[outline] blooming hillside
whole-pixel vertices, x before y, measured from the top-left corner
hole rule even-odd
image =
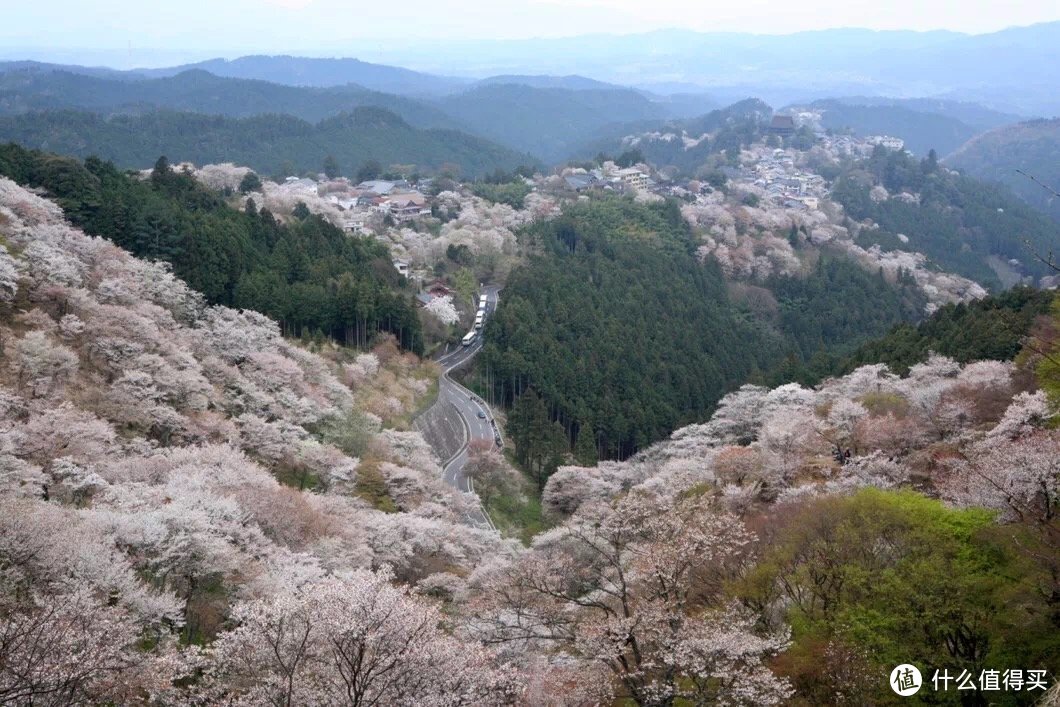
[[[171,679],[195,668],[210,676],[196,686],[254,704],[275,687],[260,672],[248,683],[238,677],[249,661],[278,659],[262,652],[284,616],[316,621],[325,609],[352,622],[366,604],[380,612],[379,595],[403,612],[402,620],[361,616],[379,661],[407,650],[414,679],[364,687],[379,700],[391,701],[400,695],[427,703],[439,694],[482,695],[506,688],[479,653],[438,632],[435,607],[388,581],[435,586],[437,573],[465,573],[506,548],[499,537],[461,525],[464,500],[441,482],[438,462],[418,433],[383,429],[377,416],[356,404],[394,396],[393,366],[368,353],[342,366],[283,340],[275,323],[256,313],[209,306],[162,265],[140,261],[103,239],[89,237],[66,224],[58,207],[7,180],[0,180],[0,591],[4,668],[0,670],[0,702],[35,702],[56,690],[72,701],[131,703],[172,689]],[[322,703],[346,674],[338,662],[321,661],[294,690],[300,703]],[[444,679],[424,681],[420,664],[441,652],[455,656]],[[350,634],[312,628],[313,641],[362,640]],[[214,641],[216,648],[201,655],[177,647]],[[389,644],[401,630],[409,634],[404,647]]]
[[[682,698],[698,704],[778,704],[795,698],[809,704],[866,704],[888,693],[882,680],[897,662],[973,671],[976,665],[1002,668],[1005,660],[1056,670],[1056,597],[1060,596],[1057,515],[1060,505],[1060,433],[1047,427],[1054,414],[1043,392],[1028,390],[1032,380],[1009,363],[986,361],[962,366],[936,355],[900,379],[881,365],[866,366],[812,390],[789,384],[772,390],[748,385],[725,397],[710,422],[685,428],[624,462],[601,462],[597,467],[562,466],[547,482],[542,502],[560,523],[517,556],[500,559],[472,575],[464,592],[470,632],[486,640],[554,656],[531,689],[577,689],[582,701],[627,697],[638,704],[659,704]]]

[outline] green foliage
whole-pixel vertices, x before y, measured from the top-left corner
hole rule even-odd
[[[330,154],[325,157],[323,164],[323,171],[326,177],[330,179],[334,179],[340,176],[341,172],[338,162],[333,155]]]
[[[538,254],[512,272],[497,313],[487,322],[479,369],[480,380],[488,380],[495,399],[510,405],[531,387],[541,399],[549,421],[558,421],[568,447],[591,419],[600,458],[624,457],[669,433],[680,424],[705,417],[723,393],[746,378],[753,368],[775,356],[752,324],[737,317],[728,300],[722,275],[713,263],[699,264],[694,256],[695,242],[675,203],[644,205],[621,199],[603,199],[570,206],[560,218],[532,226],[519,237]],[[533,444],[550,436],[537,415],[524,424],[514,409],[516,446],[520,455],[547,467],[553,450],[546,444]]]
[[[1018,287],[968,304],[947,304],[918,324],[901,323],[883,337],[863,345],[846,357],[835,357],[827,369],[810,376],[811,382],[827,375],[841,375],[868,363],[886,363],[894,372],[905,375],[911,365],[927,360],[930,351],[942,354],[963,363],[979,360],[1011,360],[1016,356],[1036,319],[1047,312],[1055,296],[1053,292]]]
[[[623,168],[627,168],[646,161],[643,153],[638,148],[634,148],[623,151],[615,160],[616,165]]]
[[[780,605],[793,630],[793,645],[779,663],[782,671],[790,674],[799,693],[812,703],[840,687],[848,694],[861,688],[880,697],[888,694],[884,681],[892,666],[909,661],[930,676],[935,669],[968,670],[977,676],[983,668],[1031,667],[1055,670],[1060,666],[1060,636],[1046,600],[1036,589],[1042,572],[1027,564],[1011,534],[996,532],[991,515],[982,509],[956,510],[913,492],[862,491],[852,496],[831,496],[809,502],[792,514],[773,519],[761,561],[736,589],[737,596],[755,606]],[[820,648],[831,643],[850,647],[866,661],[866,685],[835,685],[836,676],[820,660]]]
[[[583,423],[579,428],[573,451],[575,459],[578,464],[585,466],[592,466],[596,464],[598,460],[595,432],[591,424]]]
[[[531,187],[521,180],[505,183],[497,183],[477,182],[470,185],[472,192],[476,195],[494,203],[505,203],[516,209],[522,209],[526,196],[532,191]]]
[[[239,191],[243,194],[260,191],[263,187],[260,177],[255,173],[251,171],[246,174],[241,181],[239,187]]]
[[[377,464],[372,462],[363,462],[358,466],[355,487],[355,493],[378,510],[388,513],[393,513],[399,510],[390,495],[385,483],[385,479]]]
[[[1060,239],[1060,226],[1015,197],[1005,188],[939,170],[929,159],[919,162],[904,152],[890,151],[878,146],[871,159],[856,166],[867,171],[872,179],[894,194],[904,191],[921,194],[919,203],[893,198],[878,202],[869,197],[870,186],[862,176],[850,170],[839,178],[833,190],[833,196],[854,220],[868,219],[880,225],[880,229],[868,237],[886,250],[896,249],[895,234],[907,235],[910,243],[901,249],[922,252],[943,269],[969,277],[992,289],[999,289],[1003,283],[989,264],[991,256],[1004,260],[1018,259],[1023,272],[1038,277],[1052,272],[1033,255],[1050,253]]]
[[[189,161],[196,164],[235,162],[265,174],[317,173],[327,155],[333,155],[339,164],[358,165],[373,159],[382,164],[407,164],[431,171],[447,170],[470,175],[482,174],[497,168],[510,168],[534,160],[483,139],[453,130],[414,128],[393,113],[377,107],[360,107],[313,124],[288,115],[266,114],[239,119],[217,116],[163,111],[106,118],[92,113],[60,111],[0,117],[0,139],[84,158],[95,154],[122,167],[139,169],[151,164],[157,155],[166,154],[176,161]]]
[[[465,267],[457,271],[453,276],[453,286],[456,292],[462,300],[469,303],[474,302],[475,293],[477,289],[477,284],[475,280],[474,273],[469,269]]]
[[[348,345],[367,345],[378,331],[393,332],[404,347],[420,353],[423,347],[419,321],[413,309],[410,296],[396,290],[399,278],[383,245],[367,239],[351,238],[319,217],[309,217],[281,226],[267,210],[242,212],[229,208],[219,195],[202,187],[189,175],[172,171],[163,157],[147,182],[126,176],[111,164],[92,157],[83,163],[8,145],[0,147],[0,172],[22,184],[46,188],[64,208],[69,218],[88,233],[105,237],[138,256],[170,262],[176,274],[213,303],[261,311],[278,321],[287,335],[298,336],[321,333]]]
[[[381,176],[383,169],[381,164],[377,160],[371,159],[365,162],[359,169],[356,176],[359,182],[375,180]]]
[[[525,545],[529,545],[533,537],[549,527],[543,516],[540,498],[536,493],[502,494],[490,499],[486,506],[490,518],[502,533],[518,537]]]
[[[801,360],[808,360],[820,351],[832,353],[848,350],[869,336],[879,335],[898,322],[914,320],[919,317],[925,303],[921,290],[912,283],[888,284],[880,274],[872,274],[846,258],[821,256],[813,272],[804,277],[772,277],[764,284],[772,291],[780,306],[779,325],[787,343],[795,350]]]
[[[371,426],[363,411],[353,407],[348,413],[340,417],[332,417],[322,420],[309,430],[314,433],[320,441],[333,445],[350,457],[361,458],[368,452],[372,436]]]
[[[516,399],[509,415],[507,429],[516,449],[515,456],[517,461],[529,474],[536,484],[538,492],[542,491],[548,479],[563,462],[568,448],[568,439],[562,426],[552,420],[543,401],[531,387]]]

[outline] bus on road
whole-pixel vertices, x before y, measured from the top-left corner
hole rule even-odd
[[[470,346],[474,341],[476,337],[476,331],[471,331],[464,336],[462,340],[462,346]]]

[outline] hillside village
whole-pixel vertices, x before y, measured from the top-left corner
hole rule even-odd
[[[938,270],[902,233],[896,237],[910,248],[899,250],[857,245],[859,232],[877,225],[851,221],[831,196],[832,183],[821,174],[822,167],[869,157],[878,146],[901,150],[902,140],[889,136],[838,135],[821,130],[812,111],[794,114],[790,123],[814,130],[814,144],[808,149],[775,146],[787,128],[769,128],[766,138],[744,147],[735,163],[719,166],[708,180],[674,176],[644,163],[621,167],[609,160],[592,167],[568,166],[520,180],[528,192],[520,209],[473,195],[472,185],[448,180],[440,192],[434,179],[377,179],[358,182],[342,177],[289,177],[280,184],[264,180],[260,191],[242,197],[279,214],[291,214],[299,203],[357,237],[377,238],[390,246],[396,271],[419,285],[417,304],[424,307],[436,298],[454,299],[455,291],[438,265],[463,246],[475,257],[485,256],[503,271],[517,257],[516,229],[527,223],[557,214],[564,203],[605,194],[626,194],[645,202],[674,196],[683,202],[682,212],[701,239],[700,257],[715,257],[732,280],[755,281],[774,275],[796,275],[807,267],[807,255],[823,247],[841,251],[871,271],[881,270],[891,280],[910,275],[925,294],[928,313],[947,303],[973,300],[987,294],[985,288],[968,278]],[[234,191],[249,170],[231,165],[212,165],[197,169],[189,165],[197,177],[212,187]],[[873,191],[873,199],[917,200],[915,193],[888,194],[880,186]],[[625,144],[635,145],[642,140],[674,140],[673,133],[627,137]],[[688,149],[710,136],[680,136]]]

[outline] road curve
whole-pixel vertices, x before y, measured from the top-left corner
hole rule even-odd
[[[462,493],[474,493],[473,484],[464,471],[470,455],[470,442],[479,440],[494,444],[495,436],[499,436],[499,428],[494,427],[494,418],[489,408],[482,399],[450,377],[449,373],[470,362],[481,349],[482,341],[480,336],[470,347],[461,346],[440,356],[436,359],[443,369],[439,382],[438,398],[429,412],[435,414],[456,415],[463,429],[463,441],[455,453],[443,461],[443,480]],[[469,522],[479,527],[490,528],[494,527],[488,516],[479,505],[467,514]],[[487,296],[487,316],[496,311],[500,288],[496,286],[485,286],[481,292]]]

